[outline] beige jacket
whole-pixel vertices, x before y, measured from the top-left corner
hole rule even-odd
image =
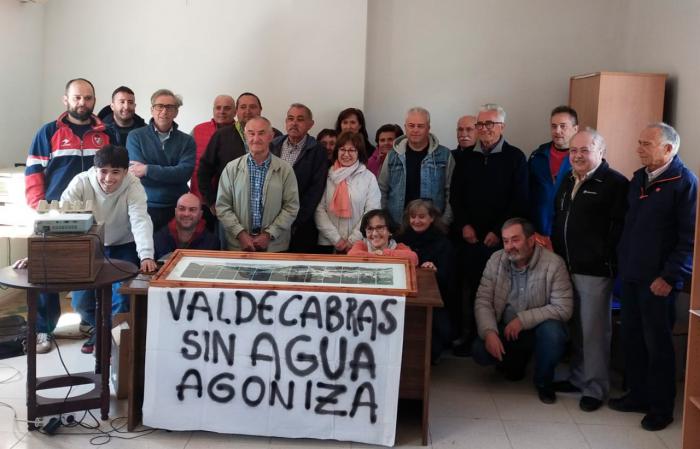
[[[564,260],[554,253],[537,245],[528,266],[528,282],[527,289],[528,309],[517,314],[524,329],[530,329],[547,320],[552,319],[567,322],[573,314],[573,290]],[[499,250],[490,257],[484,270],[475,299],[475,316],[479,335],[483,340],[487,332],[492,330],[498,333],[498,326],[507,303],[511,285],[511,265],[504,250]]]
[[[289,164],[272,154],[271,161],[265,180],[263,190],[263,206],[262,231],[270,233],[271,239],[268,248],[268,252],[278,252],[287,250],[289,246],[291,228],[299,209],[299,200],[297,182],[293,169]],[[247,160],[250,155],[246,154],[228,163],[222,172],[219,183],[216,205],[217,216],[225,230],[227,245],[227,250],[240,250],[240,244],[237,236],[242,230],[251,231],[251,220],[249,206],[250,196],[249,189],[250,185]]]

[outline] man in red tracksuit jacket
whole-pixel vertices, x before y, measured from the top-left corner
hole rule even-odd
[[[106,144],[110,143],[110,136],[101,120],[92,114],[95,104],[94,86],[87,80],[79,78],[68,81],[66,85],[63,102],[67,110],[55,121],[46,124],[39,129],[32,142],[27,160],[25,174],[25,195],[28,203],[32,208],[36,208],[40,200],[59,200],[63,191],[75,175],[92,167],[95,153]],[[37,332],[37,353],[45,353],[51,350],[51,336],[60,315],[60,302],[57,294],[41,294],[38,303]]]

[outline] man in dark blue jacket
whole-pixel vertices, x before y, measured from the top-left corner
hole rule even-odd
[[[192,175],[195,164],[196,145],[193,138],[179,130],[174,120],[183,101],[171,91],[166,89],[159,89],[151,97],[151,110],[152,118],[148,126],[134,130],[128,134],[127,145],[130,161],[129,171],[140,179],[146,191],[148,202],[148,212],[152,219],[154,231],[157,231],[174,217],[175,206],[179,197],[189,191],[188,182]]]
[[[570,140],[578,131],[578,116],[575,110],[567,106],[558,106],[551,111],[550,118],[550,129],[552,140],[539,146],[536,150],[532,152],[528,160],[531,216],[536,232],[544,236],[550,236],[554,212],[553,207],[554,196],[571,166],[568,155]]]
[[[622,283],[622,340],[625,357],[625,370],[629,391],[625,396],[608,401],[610,408],[620,411],[646,413],[641,423],[644,429],[654,431],[663,429],[673,421],[675,390],[675,358],[672,340],[673,308],[677,293],[691,273],[696,211],[697,178],[683,163],[677,155],[680,139],[676,131],[664,122],[647,126],[640,134],[637,152],[644,167],[633,174],[628,196],[629,207],[618,251],[619,270]]]
[[[300,206],[297,217],[292,226],[292,232],[289,251],[296,253],[315,253],[318,241],[318,233],[314,220],[314,214],[317,206],[325,190],[328,167],[326,152],[308,132],[313,127],[314,123],[311,110],[306,106],[300,103],[293,103],[288,110],[285,120],[287,135],[281,136],[274,139],[270,146],[270,152],[289,163],[293,168],[297,180]]]

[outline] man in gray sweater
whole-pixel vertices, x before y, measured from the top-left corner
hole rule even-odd
[[[475,299],[475,315],[479,338],[475,340],[472,351],[473,358],[480,365],[496,365],[502,369],[507,379],[515,381],[524,378],[526,365],[534,352],[535,358],[534,382],[541,401],[548,404],[556,402],[556,395],[552,386],[554,371],[564,352],[568,335],[565,323],[571,318],[573,310],[573,291],[565,263],[561,257],[546,249],[536,245],[533,225],[523,218],[511,218],[502,225],[501,234],[504,248],[494,253],[486,264]]]

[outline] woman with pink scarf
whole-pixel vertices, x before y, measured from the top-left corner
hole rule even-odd
[[[380,207],[381,197],[380,191],[375,177],[365,166],[367,159],[363,136],[357,133],[343,132],[338,136],[333,154],[333,163],[329,171],[325,192],[315,212],[315,219],[319,234],[320,252],[345,254],[355,243],[363,238],[360,228],[361,219],[366,212]]]

